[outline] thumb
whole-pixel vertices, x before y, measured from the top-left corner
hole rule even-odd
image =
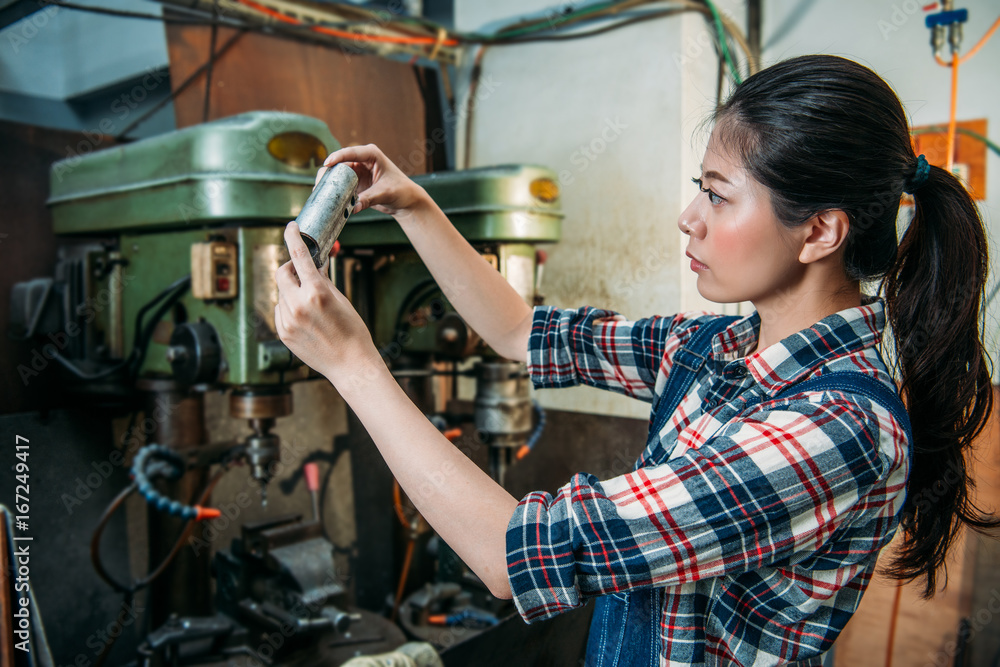
[[[362,193],[358,195],[358,199],[357,204],[353,213],[358,213],[374,205],[381,203],[382,197],[385,193],[383,188],[377,186],[373,186]]]

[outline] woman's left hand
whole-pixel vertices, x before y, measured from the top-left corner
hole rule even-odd
[[[349,376],[353,370],[362,370],[376,360],[384,367],[365,324],[350,302],[323,273],[317,270],[301,236],[297,224],[293,221],[286,226],[284,237],[292,259],[277,270],[278,302],[275,308],[275,328],[280,339],[296,357],[337,384],[336,379]]]

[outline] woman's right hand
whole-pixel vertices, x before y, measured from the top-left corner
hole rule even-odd
[[[369,144],[343,148],[330,154],[317,174],[316,181],[317,185],[327,169],[339,163],[345,163],[355,171],[359,178],[358,189],[358,201],[353,213],[357,213],[369,207],[395,217],[409,212],[426,198],[426,192],[401,171],[376,145]]]

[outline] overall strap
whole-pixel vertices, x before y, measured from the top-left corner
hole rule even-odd
[[[689,389],[710,353],[713,338],[739,319],[739,316],[721,316],[700,324],[686,344],[678,349],[673,356],[672,365],[665,387],[654,410],[653,422],[647,441],[647,447],[654,441]]]
[[[857,371],[834,371],[792,385],[784,389],[771,399],[764,400],[772,400],[807,391],[842,391],[849,394],[858,394],[866,397],[888,410],[903,428],[906,434],[910,461],[913,454],[913,438],[911,424],[904,404],[896,391],[885,384],[872,377]]]

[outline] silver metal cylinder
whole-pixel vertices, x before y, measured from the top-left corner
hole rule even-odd
[[[342,162],[327,170],[305,203],[296,220],[302,237],[309,250],[315,266],[320,269],[328,258],[335,242],[348,220],[357,202],[358,177],[353,169]]]
[[[532,428],[532,407],[529,381],[525,364],[517,362],[498,361],[478,363],[474,419],[476,428],[487,436],[491,445],[497,447],[519,447],[526,442]]]

